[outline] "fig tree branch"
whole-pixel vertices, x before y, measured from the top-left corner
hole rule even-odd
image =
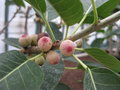
[[[97,25],[95,24],[93,24],[82,30],[72,36],[70,36],[67,38],[73,41],[77,40],[86,36],[87,35],[88,35],[93,32],[98,30],[106,26],[119,20],[120,18],[120,11],[119,11],[115,13],[110,16],[109,16],[106,18],[100,21]]]
[[[25,30],[25,34],[28,34],[28,27],[27,29],[28,21],[29,13],[31,9],[31,7],[28,7],[26,12],[25,15],[25,28],[24,26]]]
[[[10,23],[16,16],[20,10],[20,6],[16,11],[12,17],[6,24],[3,28],[3,29],[0,30],[0,34],[4,33],[4,32],[6,28],[6,26],[7,28]]]

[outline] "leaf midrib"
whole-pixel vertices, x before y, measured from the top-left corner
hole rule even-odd
[[[5,79],[13,73],[22,66],[29,61],[31,60],[26,60],[26,61],[14,69],[1,79],[0,82]]]

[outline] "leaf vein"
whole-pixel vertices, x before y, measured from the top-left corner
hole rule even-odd
[[[24,86],[26,89],[27,90],[27,88],[25,84],[25,82],[21,73],[20,69],[18,70],[21,78],[23,82]]]

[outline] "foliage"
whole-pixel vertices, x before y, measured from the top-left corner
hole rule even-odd
[[[46,59],[46,54],[50,51],[44,52],[42,52],[37,49],[38,52],[33,54],[32,52],[36,49],[37,45],[32,46],[32,45],[27,46],[29,47],[23,47],[19,45],[18,39],[14,38],[8,38],[3,40],[6,44],[10,45],[19,49],[18,51],[14,50],[10,51],[0,54],[0,90],[71,90],[68,86],[61,83],[60,84],[60,80],[64,72],[64,69],[70,69],[69,67],[65,67],[64,64],[64,60],[68,60],[76,63],[77,61],[78,66],[72,68],[79,69],[77,70],[82,69],[85,73],[83,84],[84,88],[84,90],[119,90],[120,88],[120,75],[118,74],[120,71],[120,61],[113,56],[98,48],[102,47],[101,43],[102,43],[109,38],[115,35],[119,35],[119,29],[112,30],[109,32],[104,30],[100,30],[96,33],[103,33],[105,37],[101,38],[98,38],[93,41],[91,45],[90,45],[86,42],[87,38],[85,37],[82,42],[82,48],[75,48],[76,51],[84,52],[95,59],[98,62],[86,61],[81,60],[75,55],[77,54],[72,54],[72,56],[66,57],[68,56],[63,56],[59,50],[59,47],[63,39],[65,41],[64,34],[66,38],[68,34],[69,27],[78,23],[78,27],[74,29],[77,30],[80,26],[80,25],[88,23],[92,23],[93,25],[99,23],[99,22],[96,23],[92,21],[95,20],[97,21],[98,16],[101,20],[102,19],[112,14],[116,7],[120,2],[119,0],[95,0],[91,0],[93,3],[87,0],[33,0],[24,0],[28,3],[29,3],[39,16],[39,18],[42,18],[42,25],[45,29],[42,35],[38,34],[38,39],[42,37],[44,33],[47,37],[53,40],[52,45],[53,45],[51,49],[49,50],[54,50],[58,51],[59,55],[61,56],[59,64],[51,65],[53,64],[48,63]],[[42,56],[45,60],[45,64],[44,62],[43,65],[40,65],[34,61]],[[25,5],[23,0],[13,0],[18,6],[22,6],[24,7]],[[61,20],[60,25],[53,22],[51,21],[56,18],[60,16]],[[65,32],[61,30],[61,26],[66,26],[66,30]],[[48,37],[45,32],[49,33]],[[27,51],[25,52],[21,52],[21,50]],[[70,48],[69,47],[68,51],[72,49]],[[95,16],[95,11],[96,13],[97,17]],[[93,47],[99,47],[97,48],[91,48]],[[110,28],[108,27],[108,29],[112,29]],[[90,7],[93,6],[93,8]]]

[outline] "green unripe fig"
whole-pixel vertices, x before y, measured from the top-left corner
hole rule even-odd
[[[34,34],[30,35],[31,42],[31,46],[36,46],[38,41],[38,35],[37,34]]]
[[[41,65],[43,65],[45,63],[45,59],[42,55],[41,57],[35,59],[35,63]]]
[[[23,48],[24,46],[24,48],[29,46],[31,42],[30,38],[27,34],[23,34],[19,39],[19,43]]]

